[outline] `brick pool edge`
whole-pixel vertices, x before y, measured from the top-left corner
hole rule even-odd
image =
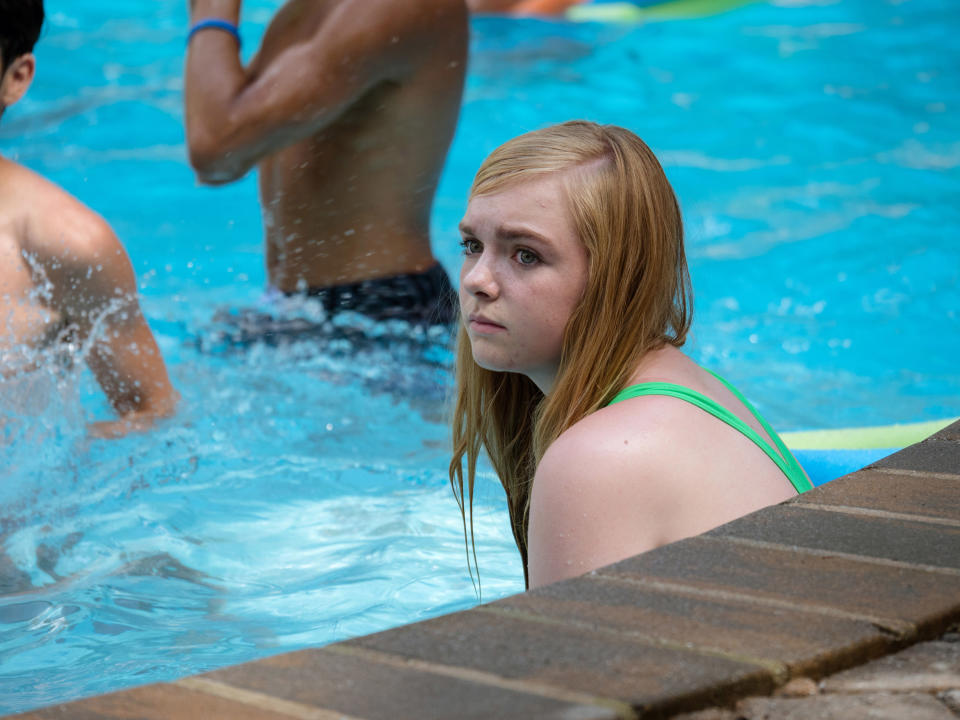
[[[764,509],[702,535],[653,550],[578,578],[460,612],[319,648],[289,653],[164,684],[155,684],[16,715],[23,720],[116,718],[146,720],[223,717],[232,720],[450,718],[560,718],[584,720],[615,718],[668,718],[678,714],[732,706],[736,701],[800,687],[939,637],[960,623],[960,425],[959,421],[922,442],[788,502]]]

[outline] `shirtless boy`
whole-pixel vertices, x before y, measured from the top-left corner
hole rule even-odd
[[[237,180],[257,165],[266,236],[266,261],[271,287],[287,295],[302,293],[318,297],[329,311],[354,310],[376,319],[396,318],[423,324],[451,321],[456,310],[448,277],[431,252],[429,226],[433,197],[456,125],[463,88],[468,44],[468,15],[464,0],[289,0],[275,15],[252,62],[241,65],[237,28],[242,0],[193,0],[185,85],[185,113],[190,159],[200,181],[213,185]]]
[[[34,368],[34,354],[58,344],[90,345],[86,360],[121,420],[96,424],[96,434],[110,435],[147,427],[154,418],[172,413],[177,398],[153,336],[139,308],[134,273],[124,249],[106,222],[72,196],[28,169],[0,156],[0,378],[6,379]],[[0,115],[23,96],[33,80],[36,62],[32,51],[44,19],[42,0],[0,0]]]

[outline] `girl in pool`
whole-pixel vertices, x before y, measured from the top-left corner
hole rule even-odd
[[[625,128],[573,121],[517,137],[494,151],[477,171],[461,228],[464,257],[460,278],[461,324],[458,337],[451,479],[464,519],[472,506],[475,466],[484,447],[506,491],[513,533],[520,552],[528,588],[560,580],[707,530],[810,488],[808,478],[773,430],[734,388],[681,353],[693,314],[679,205],[659,163],[643,141]]]

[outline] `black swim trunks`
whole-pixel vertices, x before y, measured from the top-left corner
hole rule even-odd
[[[430,343],[451,336],[457,317],[457,295],[441,265],[437,264],[423,272],[405,274],[286,294],[274,288],[268,288],[261,308],[222,309],[215,314],[212,326],[205,329],[197,339],[198,346],[205,352],[240,350],[254,344],[283,345],[304,341],[327,344],[345,341],[354,350],[394,336],[417,344]],[[400,326],[392,330],[382,328],[371,330],[362,319],[379,323],[387,321],[402,321]],[[348,316],[351,312],[361,316],[359,325]],[[319,305],[323,312],[315,313],[310,304]],[[301,297],[305,304],[297,303]]]
[[[438,263],[425,271],[366,280],[360,282],[313,289],[309,289],[304,293],[283,293],[288,296],[304,295],[319,300],[329,314],[345,311],[357,312],[377,321],[400,320],[419,325],[444,325],[454,323],[456,316],[457,300],[456,293],[443,267]]]

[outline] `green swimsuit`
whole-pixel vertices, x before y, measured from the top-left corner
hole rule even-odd
[[[774,430],[757,412],[744,396],[729,383],[718,375],[711,372],[753,415],[776,445],[777,451],[758,433],[732,412],[715,401],[700,393],[683,386],[671,383],[651,382],[630,386],[622,390],[610,401],[609,405],[632,398],[650,395],[662,395],[674,397],[691,403],[711,414],[740,432],[761,448],[777,465],[800,494],[812,488],[809,480],[796,460]]]

